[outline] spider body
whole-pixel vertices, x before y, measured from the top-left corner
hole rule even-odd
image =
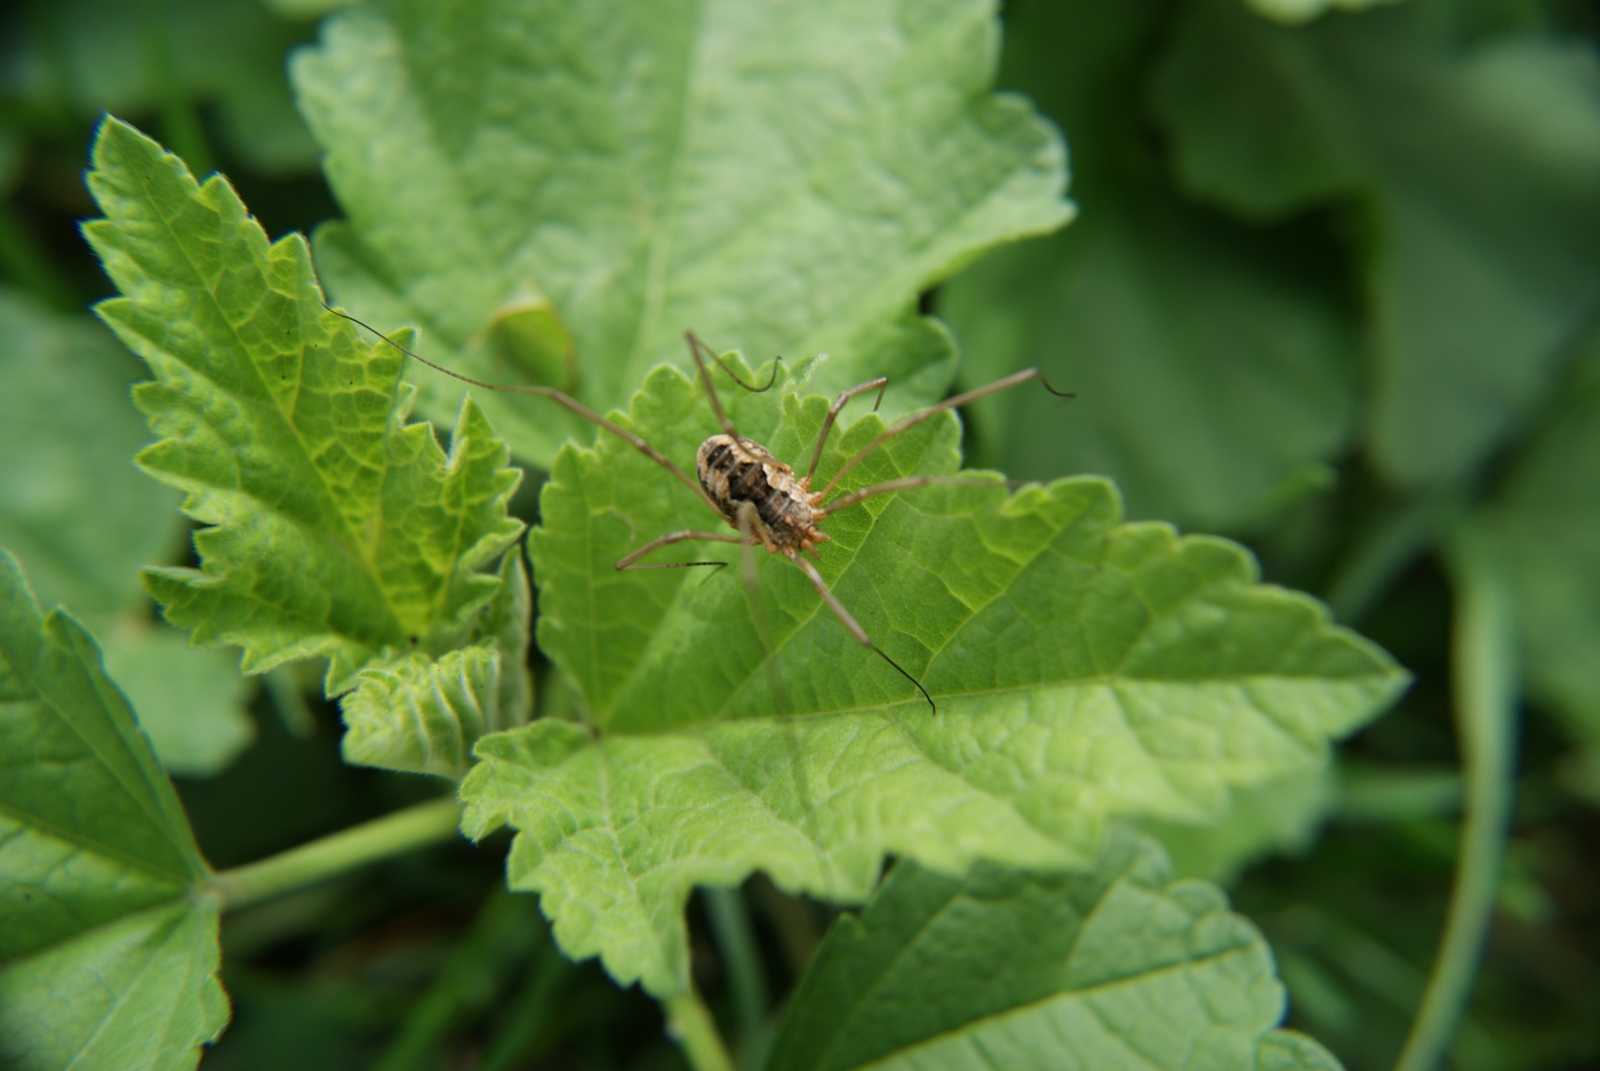
[[[796,479],[790,466],[774,457],[766,448],[752,440],[719,434],[707,438],[697,450],[696,465],[698,480],[729,525],[753,536],[771,553],[782,552],[791,557],[798,552],[814,552],[816,544],[832,541],[818,528],[820,495],[809,493],[807,480]]]

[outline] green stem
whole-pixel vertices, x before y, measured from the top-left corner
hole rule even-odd
[[[712,887],[702,889],[714,938],[728,972],[733,995],[741,1045],[759,1035],[769,1006],[769,994],[747,907],[740,890]]]
[[[221,897],[224,910],[238,908],[327,879],[375,861],[447,840],[458,834],[459,808],[453,798],[446,797],[418,804],[386,816],[331,835],[268,858],[214,875],[212,887]]]
[[[1473,982],[1495,902],[1513,803],[1516,709],[1519,686],[1513,604],[1490,552],[1469,528],[1452,539],[1450,559],[1457,589],[1452,655],[1457,726],[1465,769],[1466,809],[1460,854],[1444,935],[1422,1002],[1395,1071],[1429,1071],[1439,1064],[1457,1028]]]
[[[713,1018],[696,991],[691,987],[684,995],[666,998],[664,1003],[667,1014],[667,1033],[681,1046],[690,1065],[696,1071],[734,1071],[734,1064],[716,1028]]]

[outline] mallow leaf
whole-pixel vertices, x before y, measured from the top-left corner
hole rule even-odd
[[[419,323],[426,355],[487,379],[514,379],[522,367],[492,345],[488,330],[502,308],[530,290],[549,298],[574,340],[577,397],[601,412],[624,403],[648,370],[664,360],[686,366],[684,330],[761,356],[833,353],[817,387],[832,391],[881,373],[893,378],[886,414],[938,397],[954,372],[952,345],[942,326],[915,313],[917,295],[990,244],[1055,228],[1068,217],[1061,139],[1022,100],[990,92],[1000,37],[992,0],[940,0],[908,6],[889,0],[812,0],[562,4],[499,0],[467,5],[395,0],[343,11],[326,22],[320,47],[298,53],[291,70],[302,108],[325,151],[325,172],[349,219],[318,231],[318,268],[337,298],[378,324]],[[545,469],[567,435],[591,430],[565,413],[531,408],[514,398],[479,398],[520,458]],[[426,413],[450,411],[461,385],[426,377],[420,381]]]
[[[998,250],[951,280],[940,292],[940,307],[963,342],[962,386],[977,386],[1030,363],[1042,366],[1054,382],[1077,391],[1083,400],[1066,414],[1042,392],[1016,391],[983,400],[973,415],[976,456],[1015,477],[1037,479],[1065,472],[1094,472],[1115,479],[1133,517],[1165,519],[1204,530],[1242,529],[1281,507],[1288,497],[1310,488],[1348,443],[1354,408],[1355,331],[1324,281],[1327,247],[1245,225],[1177,198],[1151,160],[1139,105],[1149,53],[1160,26],[1158,8],[1112,0],[1008,4],[1002,83],[1023,90],[1063,128],[1073,148],[1074,193],[1082,218],[1058,234]]]
[[[1411,4],[1329,19],[1298,29],[1271,26],[1231,0],[1189,0],[1183,5],[1155,80],[1154,106],[1170,135],[1180,180],[1193,192],[1255,217],[1282,215],[1322,201],[1359,199],[1364,207],[1364,281],[1371,312],[1373,363],[1369,447],[1381,474],[1401,487],[1465,478],[1549,383],[1558,354],[1591,314],[1600,289],[1600,70],[1588,45],[1519,36],[1479,43],[1469,50],[1443,40],[1428,4]]]
[[[218,980],[217,907],[213,898],[196,894],[208,876],[178,799],[118,690],[103,673],[93,637],[60,609],[42,616],[14,558],[0,550],[0,905],[0,1063],[27,1071],[73,1068],[182,1069],[196,1066],[201,1045],[215,1038],[228,1020],[227,1002]]]
[[[729,560],[722,571],[616,571],[617,560],[662,533],[722,524],[691,491],[619,439],[605,435],[593,450],[565,446],[541,495],[542,524],[529,541],[540,592],[539,644],[582,694],[583,721],[543,721],[478,742],[479,764],[463,782],[464,830],[477,837],[506,822],[520,830],[508,866],[512,887],[540,892],[562,947],[574,958],[599,954],[615,978],[667,995],[688,984],[683,904],[694,884],[732,885],[762,868],[784,889],[852,902],[869,894],[887,851],[952,874],[980,859],[1049,870],[1090,865],[1111,816],[1143,814],[1194,820],[1221,813],[1231,788],[1322,765],[1330,741],[1377,714],[1405,679],[1381,650],[1333,624],[1314,600],[1257,583],[1254,563],[1239,546],[1154,524],[1120,525],[1116,491],[1102,479],[1068,479],[1011,493],[993,474],[868,500],[827,520],[818,570],[875,642],[934,697],[937,715],[909,681],[849,636],[801,572],[779,556],[749,551],[756,583],[747,589],[742,551],[724,544],[672,545],[656,561]],[[654,371],[622,420],[682,465],[716,425],[704,396],[674,367]],[[793,381],[759,395],[733,389],[723,401],[740,431],[804,466],[829,402]],[[957,421],[947,414],[917,425],[849,471],[843,490],[914,473],[953,474],[959,465]],[[872,413],[833,435],[818,475],[824,481],[884,426]]]
[[[181,548],[185,526],[176,492],[143,476],[132,462],[132,455],[149,440],[148,431],[128,396],[129,384],[140,376],[140,364],[89,316],[54,313],[22,294],[0,288],[0,455],[13,461],[0,470],[0,543],[24,562],[43,601],[68,605],[98,636],[113,674],[133,702],[164,766],[172,772],[206,776],[226,766],[254,737],[254,724],[245,709],[249,691],[226,658],[188,648],[174,630],[149,627],[150,602],[139,583],[140,567],[174,560]]]
[[[98,305],[100,316],[149,364],[157,379],[136,389],[135,398],[161,439],[137,457],[147,472],[185,492],[184,510],[205,527],[194,536],[201,567],[147,569],[144,581],[172,624],[192,629],[196,645],[232,644],[243,649],[243,669],[256,674],[295,658],[326,657],[328,694],[348,692],[366,667],[443,655],[478,639],[489,605],[506,581],[486,570],[518,539],[522,526],[505,511],[520,476],[477,406],[463,403],[447,455],[428,424],[408,422],[412,392],[400,384],[404,354],[381,341],[364,344],[348,321],[323,309],[304,241],[296,234],[271,244],[220,176],[198,186],[180,161],[127,125],[107,119],[97,138],[89,184],[107,218],[86,224],[84,231],[124,296]],[[502,711],[498,728],[525,718],[526,708]],[[396,741],[402,769],[413,749]],[[504,674],[524,673],[521,663],[499,667]],[[385,755],[368,754],[363,760],[388,765]]]
[[[948,877],[907,862],[898,863],[859,916],[846,914],[836,922],[794,994],[776,1040],[767,1071],[845,1071],[862,1067],[936,1069],[1063,1067],[1146,1071],[1201,1067],[1337,1069],[1337,1061],[1308,1038],[1275,1028],[1285,1012],[1285,997],[1264,938],[1246,919],[1230,911],[1221,889],[1200,881],[1175,882],[1159,846],[1123,832],[1113,837],[1090,871],[1049,877],[982,865],[965,878]]]

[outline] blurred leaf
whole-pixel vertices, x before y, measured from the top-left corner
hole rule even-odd
[[[572,337],[549,298],[531,291],[525,291],[500,306],[491,319],[488,330],[489,342],[496,359],[521,370],[531,382],[570,392],[576,387],[577,368]]]
[[[7,757],[0,769],[0,944],[0,1060],[19,1069],[193,1068],[200,1045],[215,1038],[227,1021],[227,1001],[215,976],[218,960],[216,904],[192,892],[208,876],[176,796],[118,691],[104,675],[93,638],[60,609],[42,618],[13,557],[0,551],[0,753]]]
[[[198,187],[181,162],[123,123],[108,119],[97,138],[89,184],[107,218],[86,224],[84,231],[124,295],[98,305],[99,314],[149,363],[158,381],[140,386],[134,395],[163,439],[138,456],[149,473],[188,492],[184,510],[207,527],[194,537],[202,569],[147,569],[145,582],[173,624],[193,629],[198,644],[231,643],[244,649],[243,670],[256,674],[293,659],[326,656],[330,696],[355,687],[357,671],[375,662],[439,656],[471,639],[502,580],[479,570],[502,555],[522,529],[505,511],[521,473],[505,466],[509,453],[471,402],[463,405],[449,456],[441,450],[429,425],[406,423],[411,394],[399,382],[403,355],[385,344],[361,344],[348,322],[322,309],[303,239],[294,234],[272,245],[220,176]]]
[[[1564,715],[1579,742],[1600,756],[1600,346],[1591,342],[1582,365],[1551,416],[1514,464],[1496,493],[1481,511],[1479,527],[1512,587],[1532,691]]]
[[[1141,827],[1164,846],[1177,875],[1230,883],[1242,868],[1269,854],[1301,854],[1311,847],[1338,799],[1338,782],[1331,768],[1310,772],[1303,772],[1257,785],[1240,787],[1231,793],[1227,814],[1208,826],[1158,821],[1141,822]]]
[[[1406,485],[1462,479],[1495,446],[1549,380],[1553,361],[1593,307],[1600,284],[1600,72],[1591,48],[1549,39],[1506,37],[1465,52],[1439,39],[1422,4],[1329,19],[1301,29],[1274,28],[1228,0],[1191,0],[1182,10],[1156,83],[1155,104],[1171,135],[1179,174],[1191,190],[1253,217],[1280,215],[1335,198],[1361,197],[1372,232],[1364,249],[1373,335],[1371,452],[1382,474]]]
[[[146,426],[128,399],[129,384],[139,376],[139,365],[89,318],[55,314],[20,293],[0,288],[0,455],[14,461],[0,468],[0,543],[25,561],[44,600],[64,604],[99,627],[112,616],[147,606],[137,578],[141,566],[166,561],[180,546],[185,521],[177,510],[178,494],[139,473],[130,459],[150,439]]]
[[[187,636],[173,628],[141,625],[108,633],[103,655],[108,672],[127,696],[163,767],[173,775],[202,778],[217,775],[256,740],[256,727],[246,708],[255,688],[238,673],[236,652],[224,649],[201,649],[190,646]]]
[[[263,0],[264,6],[283,17],[293,19],[307,19],[318,18],[342,7],[347,6],[350,0]]]
[[[980,457],[1017,477],[1042,479],[1073,472],[1105,473],[1119,482],[1134,517],[1159,517],[1202,528],[1241,528],[1320,480],[1348,437],[1354,400],[1348,357],[1355,343],[1347,317],[1301,251],[1276,238],[1184,204],[1168,192],[1149,158],[1136,110],[1157,9],[1116,0],[1073,4],[1021,3],[1007,6],[1008,41],[1002,80],[1028,92],[1063,125],[1071,143],[1081,220],[1059,235],[995,252],[945,286],[940,304],[964,344],[963,385],[976,386],[1027,364],[1041,365],[1055,383],[1080,395],[1069,409],[1039,392],[1016,392],[984,401],[975,418]]]
[[[1245,0],[1257,13],[1279,22],[1292,25],[1307,22],[1331,11],[1357,11],[1387,3],[1398,2],[1398,0]]]
[[[250,691],[227,654],[191,651],[183,638],[145,624],[149,603],[138,582],[140,567],[172,560],[185,526],[176,493],[138,472],[130,459],[148,440],[149,432],[128,397],[129,383],[138,377],[140,366],[91,319],[50,313],[22,295],[0,290],[0,453],[24,461],[0,471],[0,542],[29,564],[47,601],[64,603],[102,633],[111,673],[132,700],[165,768],[184,775],[208,776],[217,772],[254,739],[254,727],[244,709]]]
[[[1220,889],[1195,881],[1175,883],[1159,847],[1126,834],[1115,838],[1089,874],[1047,878],[982,866],[965,880],[938,875],[905,861],[897,865],[859,917],[842,915],[792,998],[768,1071],[844,1071],[857,1067],[938,1069],[1057,1066],[1105,1069],[1228,1067],[1337,1069],[1337,1061],[1308,1038],[1273,1029],[1284,1015],[1284,998],[1266,942],[1247,920],[1230,912]]]
[[[548,295],[575,339],[579,399],[602,411],[621,405],[651,367],[665,360],[685,366],[684,329],[765,358],[832,352],[814,387],[831,392],[881,374],[890,377],[889,415],[939,396],[950,381],[953,359],[947,333],[914,310],[917,294],[989,244],[1058,227],[1067,217],[1061,141],[1021,100],[989,93],[999,33],[988,0],[944,0],[907,7],[887,0],[742,4],[562,5],[504,0],[469,6],[397,1],[343,12],[326,23],[321,47],[298,54],[292,71],[303,109],[326,150],[325,170],[350,219],[318,231],[317,263],[333,294],[376,325],[421,322],[429,356],[484,379],[513,378],[518,370],[494,363],[482,336],[501,303],[526,288]],[[554,406],[496,395],[479,399],[520,458],[546,469],[563,439],[593,430]],[[438,415],[454,408],[462,389],[430,372],[420,379],[424,411]]]
[[[304,38],[308,27],[273,16],[258,0],[54,0],[15,9],[0,35],[10,45],[0,52],[0,85],[39,108],[60,104],[87,120],[106,112],[136,114],[156,111],[174,91],[192,102],[214,102],[230,149],[254,171],[277,173],[310,170],[320,152],[295,109],[284,72],[285,53]]]
[[[585,697],[589,725],[546,721],[479,741],[480,764],[463,782],[464,830],[477,837],[505,822],[519,829],[508,872],[514,888],[539,891],[561,945],[573,958],[599,954],[616,979],[668,995],[686,986],[687,949],[680,911],[694,884],[733,885],[762,868],[783,888],[844,902],[867,896],[886,851],[955,873],[979,858],[1042,868],[1084,866],[1094,858],[1109,816],[1147,814],[1200,821],[1222,813],[1231,787],[1321,766],[1329,741],[1376,715],[1405,681],[1383,652],[1330,623],[1311,599],[1255,584],[1254,565],[1240,547],[1212,538],[1181,539],[1164,525],[1119,525],[1115,491],[1101,480],[1077,479],[1008,495],[1000,481],[938,486],[868,501],[831,518],[817,568],[866,630],[938,700],[936,717],[912,685],[851,638],[789,562],[761,553],[759,591],[748,596],[736,569],[691,579],[681,570],[617,573],[613,563],[658,534],[711,521],[699,499],[621,441],[606,435],[593,450],[564,448],[545,487],[530,550],[541,585],[540,645]],[[686,457],[716,426],[706,399],[674,368],[654,371],[628,411],[631,427],[671,457]],[[798,396],[792,383],[759,396],[737,391],[723,401],[743,434],[771,444],[779,457],[802,457],[820,427],[828,400]],[[914,472],[954,472],[958,427],[950,416],[917,425],[852,470],[843,490]],[[820,479],[884,427],[871,413],[831,440]],[[679,545],[661,561],[738,557],[732,547]]]

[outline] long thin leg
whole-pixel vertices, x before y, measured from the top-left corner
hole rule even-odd
[[[685,332],[685,337],[693,352],[697,349],[709,355],[736,384],[750,393],[764,393],[774,385],[783,364],[781,356],[775,357],[773,370],[766,385],[758,387],[745,383],[723,359],[706,343],[691,330]]]
[[[873,408],[875,413],[881,404],[888,381],[886,377],[880,377],[842,392],[833,403],[821,428],[811,462],[801,483],[802,487],[808,488],[818,465],[827,439],[842,408],[853,398],[876,388],[879,392]]]
[[[934,714],[937,715],[937,706],[921,684],[873,642],[866,632],[831,591],[817,570],[809,561],[796,557],[787,558],[805,572],[822,599],[843,625],[861,644],[874,652],[915,686],[929,704]]]
[[[461,381],[490,390],[539,396],[547,398],[576,414],[589,420],[628,443],[641,453],[662,466],[698,495],[719,516],[723,516],[720,509],[704,488],[641,437],[610,421],[559,390],[547,387],[516,384],[495,384],[468,376],[438,364],[402,346],[364,322],[345,312],[324,304],[328,311],[366,329],[382,340],[423,365]]]
[[[679,568],[706,565],[726,565],[722,562],[706,562],[635,564],[639,559],[664,546],[690,540],[711,541],[738,544],[746,543],[746,537],[719,533],[712,533],[689,530],[680,530],[657,538],[615,563],[615,570]]]
[[[748,390],[758,393],[770,388],[776,377],[778,368],[775,363],[771,380],[767,386],[759,389],[746,386],[708,345],[701,340],[691,331],[685,331],[685,337],[705,391],[723,432],[737,442],[743,441],[725,412],[712,384],[706,365],[702,357],[702,350],[709,355],[737,382]]]
[[[991,478],[942,474],[924,474],[894,479],[853,492],[836,500],[817,512],[818,521],[876,495],[892,493],[935,484],[952,484],[976,486],[995,486],[1005,483]]]
[[[942,411],[959,407],[979,398],[1037,378],[1050,393],[1066,398],[1076,397],[1075,393],[1058,391],[1050,385],[1038,368],[1029,368],[986,385],[961,394],[909,415],[889,427],[844,463],[820,493],[825,497],[846,473],[884,442]]]

